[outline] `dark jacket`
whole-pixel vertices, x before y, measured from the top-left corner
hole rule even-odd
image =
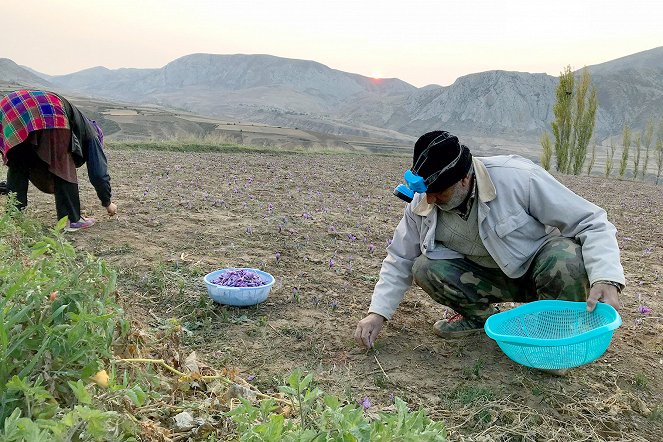
[[[88,175],[91,183],[95,189],[102,206],[107,207],[111,202],[111,190],[110,177],[108,173],[107,159],[103,150],[102,140],[100,139],[100,135],[89,119],[83,115],[79,109],[70,103],[64,97],[57,95],[62,100],[69,123],[72,136],[71,144],[72,154],[76,167],[80,167],[83,163],[87,164]]]

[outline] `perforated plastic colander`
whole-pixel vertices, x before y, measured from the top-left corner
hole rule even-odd
[[[610,344],[614,330],[620,326],[622,321],[617,311],[609,304],[599,303],[593,312],[586,312],[586,302],[559,301],[555,300],[542,300],[525,304],[513,309],[491,316],[485,324],[484,328],[488,336],[494,339],[507,356],[516,362],[529,367],[548,369],[560,369],[576,367],[594,361],[604,353]]]

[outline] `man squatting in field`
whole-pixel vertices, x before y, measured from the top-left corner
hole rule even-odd
[[[68,217],[65,230],[73,231],[94,225],[95,219],[81,217],[78,182],[76,169],[86,162],[89,178],[103,207],[105,207],[109,216],[116,215],[117,207],[111,200],[111,188],[106,159],[103,149],[103,132],[96,122],[84,116],[79,109],[64,98],[52,92],[33,90],[21,90],[10,93],[0,100],[0,149],[5,163],[8,167],[6,191],[16,193],[17,208],[23,209],[27,204],[28,181],[32,182],[40,191],[55,195],[57,218]]]
[[[625,283],[614,225],[610,223],[604,210],[579,196],[561,184],[545,170],[527,159],[514,155],[473,158],[467,146],[460,144],[458,138],[444,131],[434,131],[421,136],[415,144],[411,174],[420,184],[395,231],[373,293],[368,315],[358,323],[354,337],[360,346],[372,347],[386,320],[390,319],[413,280],[436,301],[453,309],[458,315],[434,323],[434,333],[446,338],[481,330],[488,317],[498,311],[492,304],[504,302],[527,302],[539,299],[557,299],[586,302],[588,311],[593,311],[598,301],[620,308],[619,295]]]

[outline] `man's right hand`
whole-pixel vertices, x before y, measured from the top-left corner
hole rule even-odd
[[[370,314],[358,322],[354,337],[358,345],[363,346],[366,348],[372,348],[376,339],[382,328],[386,319],[381,315],[374,313],[368,313]]]

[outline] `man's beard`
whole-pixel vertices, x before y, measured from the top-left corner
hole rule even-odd
[[[450,211],[460,206],[465,200],[468,195],[470,188],[465,189],[458,183],[454,185],[454,191],[452,196],[448,202],[444,203],[434,203],[438,208],[443,211]]]

